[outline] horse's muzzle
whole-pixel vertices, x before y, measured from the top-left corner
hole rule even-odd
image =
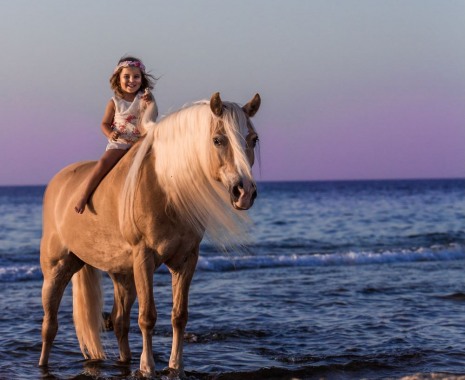
[[[257,196],[257,191],[255,183],[248,181],[241,181],[230,188],[231,203],[235,209],[240,210],[247,210],[253,206],[254,201]]]

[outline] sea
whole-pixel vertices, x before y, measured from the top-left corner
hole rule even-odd
[[[191,286],[189,316],[184,347],[185,370],[188,379],[395,379],[439,375],[449,378],[465,375],[465,179],[431,180],[336,181],[320,182],[258,182],[258,199],[251,211],[250,242],[244,252],[219,252],[207,241],[202,243],[200,260]],[[39,248],[42,226],[42,200],[45,186],[0,187],[0,379],[139,379],[138,364],[141,351],[141,337],[137,322],[137,302],[132,311],[130,341],[134,359],[128,364],[119,363],[116,339],[112,331],[104,331],[101,336],[109,357],[103,361],[85,360],[80,352],[72,321],[71,284],[66,290],[59,312],[59,329],[47,368],[39,368],[42,317],[41,294],[42,276],[39,263]],[[154,275],[154,291],[158,314],[153,343],[157,379],[166,379],[171,343],[171,278],[163,265]],[[112,305],[112,284],[104,274],[105,311],[110,313]]]

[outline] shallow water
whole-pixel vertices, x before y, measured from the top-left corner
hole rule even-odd
[[[202,245],[202,257],[191,288],[189,321],[185,341],[185,368],[189,379],[390,379],[397,379],[410,374],[440,372],[465,375],[465,296],[464,181],[391,181],[385,182],[285,183],[259,184],[260,194],[252,214],[256,240],[250,244],[249,253],[223,255],[207,244]],[[80,353],[72,322],[71,297],[68,287],[58,314],[60,325],[47,372],[38,368],[42,311],[40,298],[41,276],[38,267],[38,245],[40,237],[40,201],[43,188],[21,188],[15,191],[0,187],[0,379],[137,379],[138,357],[141,351],[141,338],[137,323],[137,303],[133,309],[130,342],[134,357],[128,366],[117,362],[117,344],[112,332],[103,332],[103,341],[110,357],[104,362],[85,361]],[[154,276],[158,319],[154,339],[154,353],[159,379],[169,359],[171,340],[170,312],[171,302],[170,276],[163,267]],[[105,309],[110,312],[112,293],[110,281],[104,277]]]

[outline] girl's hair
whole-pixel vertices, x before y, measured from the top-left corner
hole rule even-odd
[[[123,97],[120,82],[120,74],[123,68],[128,66],[118,66],[123,62],[128,61],[132,63],[138,63],[138,65],[129,65],[140,69],[142,80],[141,86],[139,91],[143,92],[146,88],[153,89],[155,83],[157,79],[152,75],[145,72],[145,67],[140,59],[132,56],[124,56],[119,60],[115,70],[113,74],[110,78],[110,82],[111,88],[118,97]]]

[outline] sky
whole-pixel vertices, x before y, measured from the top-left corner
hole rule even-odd
[[[3,138],[0,150],[0,185],[44,185],[63,167],[73,162],[99,159],[107,143],[99,128],[105,106],[112,94],[108,80],[119,58],[127,53],[140,57],[150,72],[159,78],[154,91],[161,115],[165,115],[193,101],[210,98],[218,90],[223,99],[244,104],[259,92],[263,105],[253,120],[260,137],[260,166],[254,169],[256,178],[261,181],[432,178],[465,177],[465,0],[197,0],[169,1],[147,0],[84,0],[74,1],[52,0],[0,0],[0,35],[1,59],[0,128]]]

